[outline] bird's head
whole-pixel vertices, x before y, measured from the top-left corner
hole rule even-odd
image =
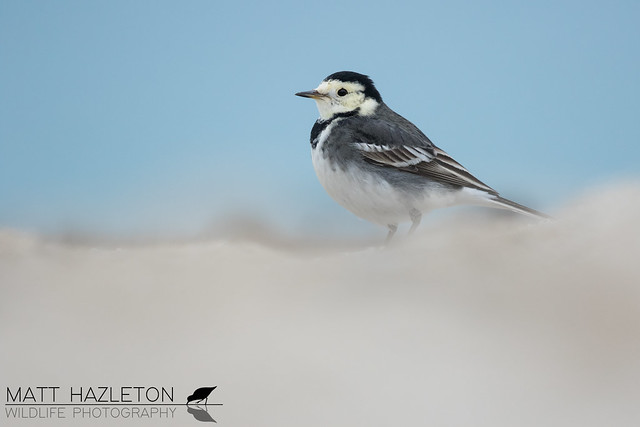
[[[324,79],[316,89],[309,91],[296,93],[295,95],[315,99],[322,120],[328,120],[340,113],[348,113],[357,110],[357,114],[365,116],[374,114],[378,106],[382,103],[382,99],[373,82],[368,76],[354,72],[348,71],[341,71],[330,75]]]

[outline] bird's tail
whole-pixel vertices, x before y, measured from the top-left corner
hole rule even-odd
[[[546,219],[552,219],[552,217],[546,214],[541,212],[525,206],[504,198],[497,195],[495,195],[487,199],[494,207],[511,210],[512,211],[529,216]]]

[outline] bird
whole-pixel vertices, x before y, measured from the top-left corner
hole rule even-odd
[[[209,394],[218,386],[213,386],[215,387],[202,387],[195,390],[192,395],[188,396],[187,399],[187,405],[192,401],[197,400],[199,404],[202,400],[205,400],[205,406],[206,406]]]
[[[460,205],[476,205],[500,208],[539,218],[549,218],[546,214],[501,197],[498,192],[481,181],[443,150],[437,147],[418,127],[387,106],[369,76],[351,71],[340,71],[327,76],[314,90],[299,92],[294,95],[315,100],[320,115],[312,127],[310,138],[312,161],[318,179],[329,195],[345,208],[360,218],[388,228],[386,242],[390,241],[396,232],[400,223],[411,222],[409,235],[419,227],[423,215],[434,209]]]

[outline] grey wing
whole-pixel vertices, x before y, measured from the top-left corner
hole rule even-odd
[[[360,136],[354,143],[355,147],[365,159],[373,163],[415,174],[431,179],[445,183],[482,190],[492,194],[498,194],[497,192],[476,178],[465,168],[445,152],[437,147],[421,132],[413,126],[400,126],[380,120],[369,120],[356,134]]]

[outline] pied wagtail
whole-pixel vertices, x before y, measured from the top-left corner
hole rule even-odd
[[[319,180],[329,195],[344,207],[361,218],[388,227],[387,241],[396,233],[398,223],[412,221],[410,233],[417,228],[423,214],[433,209],[464,204],[497,207],[536,217],[547,217],[547,215],[499,196],[497,192],[476,178],[444,151],[437,147],[412,123],[393,111],[383,102],[380,94],[369,77],[355,72],[341,71],[327,76],[315,90],[296,93],[297,96],[315,99],[320,114],[311,131],[312,161]]]

